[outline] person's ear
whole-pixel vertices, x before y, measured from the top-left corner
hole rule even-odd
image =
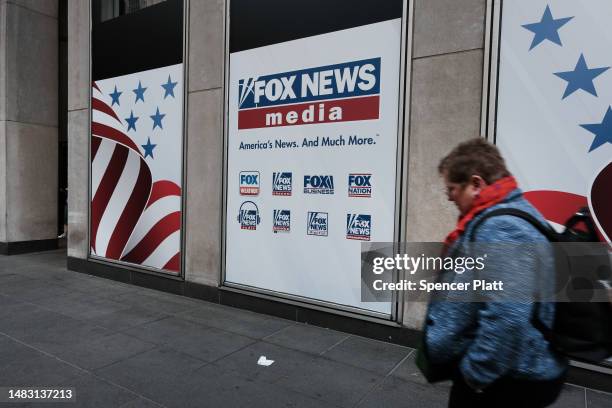
[[[472,175],[470,181],[471,186],[477,191],[475,192],[480,192],[481,190],[487,186],[487,184],[483,178],[481,176],[477,175]]]

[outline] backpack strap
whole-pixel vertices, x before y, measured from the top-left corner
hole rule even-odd
[[[524,211],[514,208],[499,208],[485,214],[476,221],[469,235],[469,242],[475,242],[475,234],[480,225],[489,218],[497,216],[508,215],[514,216],[522,219],[528,222],[541,233],[551,242],[558,242],[559,240],[554,230],[549,226],[545,225],[532,215]],[[547,342],[552,346],[555,338],[554,331],[547,327],[541,320],[539,316],[540,308],[540,303],[537,299],[534,303],[534,308],[532,309],[531,322],[534,327],[539,331]]]
[[[483,222],[492,217],[504,215],[511,215],[522,219],[528,222],[542,234],[551,242],[557,242],[558,240],[556,233],[550,226],[545,225],[532,215],[524,211],[514,208],[499,208],[484,214],[484,215],[477,219],[469,235],[469,242],[475,242],[475,238],[476,232]]]

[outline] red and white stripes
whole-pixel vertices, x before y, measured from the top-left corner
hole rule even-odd
[[[154,181],[151,171],[137,144],[126,134],[124,125],[112,108],[104,100],[104,96],[94,82],[92,99],[91,182],[91,248],[92,254],[110,259],[119,260],[178,273],[180,266],[181,191],[179,186],[168,180]]]

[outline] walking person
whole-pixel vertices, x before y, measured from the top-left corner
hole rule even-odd
[[[568,363],[565,358],[554,352],[539,330],[532,325],[534,312],[546,326],[552,327],[555,310],[554,303],[540,303],[537,307],[534,301],[511,302],[497,300],[483,302],[432,301],[429,306],[424,331],[424,350],[420,350],[432,366],[445,367],[447,377],[453,381],[448,407],[522,407],[545,407],[554,402],[562,388]],[[511,215],[489,216],[475,231],[471,230],[486,213],[502,208],[512,208],[524,211],[544,222],[542,215],[527,202],[497,148],[483,139],[479,138],[462,143],[440,161],[438,170],[444,181],[449,202],[453,201],[460,213],[456,227],[446,238],[446,255],[460,252],[472,240],[477,243],[509,243],[514,244],[533,243],[544,248],[550,245],[545,237],[529,222]],[[525,281],[526,290],[539,290],[535,274],[541,274],[549,282],[554,282],[554,261],[551,250],[543,259],[532,260],[529,254],[521,253],[519,245],[513,245],[503,257],[503,261],[489,263],[483,272],[490,278],[502,280],[518,273],[528,277]]]

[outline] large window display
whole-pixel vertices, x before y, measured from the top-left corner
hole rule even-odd
[[[502,1],[496,124],[495,131],[496,142],[507,158],[512,172],[517,176],[529,199],[553,223],[562,224],[579,208],[589,206],[599,225],[600,231],[609,242],[612,234],[612,73],[609,46],[612,41],[612,28],[607,20],[612,13],[612,3],[605,0],[582,2],[563,0],[552,2],[541,0]]]
[[[569,217],[582,207],[588,207],[597,225],[601,240],[610,243],[612,235],[612,59],[609,49],[612,39],[612,27],[608,21],[612,11],[612,3],[606,0],[576,1],[513,0],[500,2],[499,63],[497,73],[497,103],[492,105],[496,111],[496,121],[492,134],[507,160],[511,171],[518,179],[527,199],[531,201],[554,226],[560,229]],[[602,365],[612,366],[611,358]]]
[[[90,254],[92,258],[125,263],[178,276],[181,269],[181,250],[183,147],[183,0],[167,0],[103,21],[102,15],[107,2],[99,0],[93,2],[92,55],[90,213]]]
[[[283,1],[271,0],[257,2],[234,0],[230,3],[229,28],[229,64],[227,82],[225,265],[225,284],[340,305],[391,316],[392,302],[366,303],[361,301],[360,274],[360,250],[362,241],[397,242],[396,202],[398,195],[398,138],[400,117],[403,1],[298,1],[287,7]]]

